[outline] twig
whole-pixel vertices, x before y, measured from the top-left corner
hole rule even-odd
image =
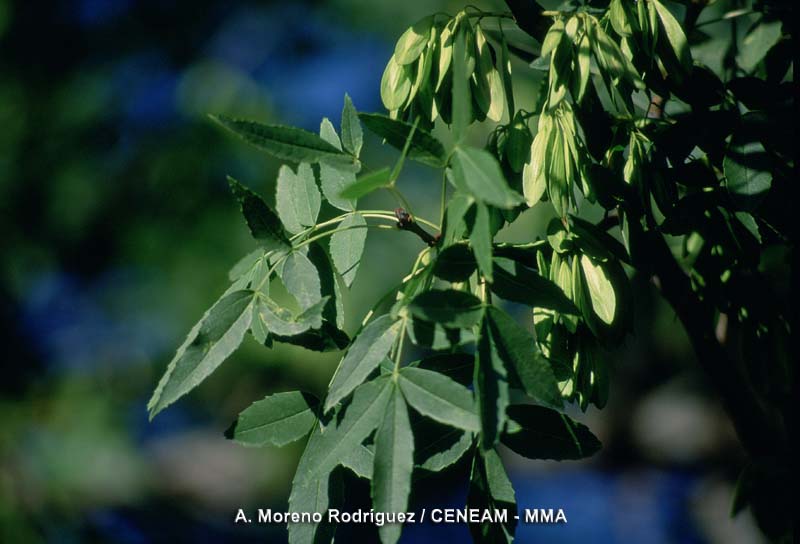
[[[432,235],[426,231],[414,220],[413,216],[401,207],[395,208],[395,215],[398,221],[397,226],[399,229],[408,231],[418,235],[428,246],[433,247],[438,243],[440,236],[438,233],[436,236]]]

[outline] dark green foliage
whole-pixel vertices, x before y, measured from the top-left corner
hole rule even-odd
[[[246,445],[283,445],[309,434],[292,486],[291,511],[323,511],[338,501],[342,467],[369,480],[376,511],[406,510],[415,470],[442,471],[468,454],[472,460],[468,505],[516,510],[513,489],[495,447],[500,443],[530,459],[576,460],[596,454],[601,445],[588,428],[560,412],[566,402],[602,408],[609,398],[611,354],[631,329],[634,314],[627,273],[651,276],[685,328],[700,362],[717,388],[751,459],[736,498],[736,510],[749,503],[767,534],[780,541],[789,535],[787,516],[769,500],[788,471],[788,410],[793,368],[781,348],[792,334],[788,307],[763,269],[766,248],[782,247],[790,255],[787,184],[794,167],[790,113],[793,103],[786,49],[792,29],[766,3],[753,3],[753,20],[741,48],[731,41],[720,72],[698,64],[691,55],[703,3],[692,3],[680,14],[658,0],[566,3],[547,13],[535,2],[507,1],[511,14],[487,14],[471,6],[452,17],[440,14],[422,18],[399,38],[379,88],[389,114],[359,113],[346,96],[339,131],[325,118],[318,135],[299,129],[214,117],[223,126],[262,150],[298,166],[282,166],[277,180],[276,213],[260,197],[231,178],[230,184],[259,250],[243,258],[231,272],[232,286],[195,326],[169,366],[148,406],[152,417],[205,379],[242,341],[248,329],[261,345],[285,342],[321,351],[346,349],[319,409],[315,398],[297,391],[270,395],[241,413],[228,435]],[[344,331],[343,290],[352,287],[370,229],[389,223],[420,237],[422,249],[405,280],[374,307],[351,342]],[[442,215],[438,224],[410,214],[407,209],[363,211],[356,200],[381,188],[408,205],[400,182],[406,157],[443,171]],[[497,243],[498,232],[531,206],[556,218],[524,243]],[[361,174],[362,125],[401,152],[395,164]],[[526,104],[513,96],[510,54],[520,56],[544,75],[538,96]],[[470,525],[476,542],[511,542],[515,523]],[[330,542],[335,527],[289,524],[290,542]],[[465,144],[471,125],[488,120],[497,123],[484,149]],[[493,296],[524,306],[527,323],[521,324],[493,301]],[[418,362],[404,360],[405,337],[430,353]],[[282,306],[269,296],[272,281],[280,281],[294,301]],[[718,340],[721,323],[734,323],[739,342],[724,346]],[[403,527],[390,524],[379,529],[383,542],[396,542]],[[514,30],[515,40],[485,23],[493,17]],[[345,213],[319,221],[334,207]],[[519,42],[523,31],[538,45]]]

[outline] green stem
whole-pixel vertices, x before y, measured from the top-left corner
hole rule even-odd
[[[446,169],[442,174],[441,200],[440,203],[440,224],[438,230],[441,232],[444,226],[444,222],[446,207],[447,186]]]
[[[392,229],[393,227],[386,225],[370,225],[353,225],[345,227],[340,227],[326,231],[306,239],[292,247],[295,249],[302,247],[318,240],[336,233],[359,228],[375,228]]]
[[[402,356],[406,331],[407,322],[408,318],[407,317],[403,319],[400,327],[398,339],[394,355],[394,364],[393,375],[396,379],[399,373],[400,363],[402,359]]]

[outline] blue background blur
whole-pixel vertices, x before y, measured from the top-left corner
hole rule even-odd
[[[0,334],[3,368],[0,380],[0,542],[282,542],[287,538],[283,526],[242,527],[232,523],[236,508],[284,508],[301,443],[281,450],[247,450],[227,442],[221,434],[242,408],[273,391],[301,388],[322,393],[337,358],[288,347],[265,350],[248,339],[242,349],[201,387],[149,423],[144,406],[161,372],[188,329],[226,286],[228,267],[253,248],[224,180],[229,173],[272,198],[277,162],[215,130],[204,115],[215,111],[316,130],[325,115],[337,124],[345,91],[361,111],[382,110],[377,86],[398,34],[419,17],[438,10],[457,11],[462,4],[441,0],[294,2],[251,2],[92,0],[0,3]],[[572,543],[759,542],[759,538],[748,515],[727,518],[733,478],[742,457],[728,422],[696,373],[688,345],[670,310],[657,301],[650,286],[635,278],[638,334],[619,352],[608,409],[575,414],[605,442],[604,452],[582,463],[531,462],[504,452],[521,508],[564,508],[567,525],[518,527],[518,542]],[[351,331],[371,301],[403,275],[419,241],[402,233],[378,231],[369,241],[364,264],[348,301]],[[464,505],[467,466],[462,462],[446,473],[419,481],[413,499],[414,508]],[[411,166],[403,180],[421,215],[434,216],[437,205],[427,192],[436,183],[433,170]],[[403,542],[467,541],[465,526],[408,526]],[[536,208],[503,236],[522,240],[547,221],[547,212]],[[365,153],[368,164],[390,164],[396,153],[368,138]],[[348,526],[337,540],[371,542],[376,533]],[[367,504],[368,491],[363,481],[347,486],[353,504]],[[522,76],[517,90],[523,103],[534,88]],[[381,195],[374,206],[392,206]]]

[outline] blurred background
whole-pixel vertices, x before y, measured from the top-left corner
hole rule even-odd
[[[361,111],[381,111],[378,83],[397,36],[416,19],[438,10],[457,12],[463,4],[443,0],[288,2],[65,0],[16,2],[0,0],[0,358],[0,543],[57,542],[284,542],[284,526],[234,527],[236,508],[284,508],[302,443],[282,449],[246,449],[224,440],[223,432],[241,410],[270,392],[300,388],[322,394],[339,358],[285,346],[267,350],[251,340],[199,388],[148,423],[145,404],[174,351],[194,323],[227,286],[227,269],[254,247],[224,179],[229,173],[272,199],[278,162],[220,132],[204,116],[211,111],[317,130],[324,115],[337,125],[345,91]],[[762,541],[748,513],[729,519],[730,499],[742,455],[729,422],[699,373],[682,329],[646,281],[634,277],[637,334],[616,354],[610,404],[603,412],[574,413],[602,439],[605,450],[586,462],[531,462],[504,451],[520,507],[564,508],[569,524],[550,526],[520,525],[518,542],[721,543]],[[408,233],[372,231],[361,270],[348,300],[350,333],[375,299],[404,275],[420,243]],[[468,466],[463,461],[445,473],[419,481],[411,507],[464,505]],[[438,204],[427,191],[438,184],[435,171],[409,164],[401,180],[419,215],[436,219]],[[466,526],[409,526],[403,542],[469,541]],[[503,236],[509,240],[528,239],[549,220],[548,210],[536,207]],[[367,164],[391,164],[397,153],[368,138],[364,151]],[[368,504],[367,486],[354,480],[347,488],[354,504]],[[372,541],[375,533],[347,527],[340,541]],[[515,80],[520,98],[532,95],[535,81]],[[394,202],[377,194],[367,207],[393,208]]]

